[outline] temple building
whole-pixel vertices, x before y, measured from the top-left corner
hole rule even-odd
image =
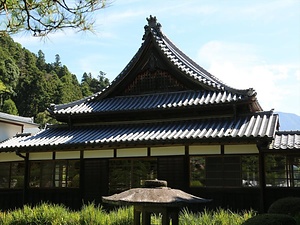
[[[83,203],[92,202],[101,203],[101,197],[118,193],[128,189],[142,186],[145,180],[153,179],[166,180],[169,187],[179,189],[191,194],[212,200],[210,207],[224,207],[234,209],[253,209],[263,211],[274,201],[281,197],[294,196],[300,197],[300,131],[279,131],[279,116],[272,111],[264,111],[258,102],[256,92],[252,89],[237,89],[226,84],[197,64],[174,45],[163,32],[155,17],[149,16],[141,46],[128,64],[107,88],[87,98],[61,105],[51,105],[48,109],[50,113],[60,124],[50,126],[35,135],[19,135],[0,143],[0,208],[4,209],[44,201],[64,204],[73,208],[80,208]]]

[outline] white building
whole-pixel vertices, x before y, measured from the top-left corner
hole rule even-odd
[[[34,122],[33,118],[29,117],[24,117],[13,115],[8,114],[0,112],[0,142],[1,142],[18,134],[26,133],[35,134],[39,131],[39,125],[35,123]]]

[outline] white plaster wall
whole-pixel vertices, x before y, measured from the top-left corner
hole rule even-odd
[[[22,133],[22,127],[20,126],[16,126],[18,125],[11,124],[0,122],[0,141],[2,141],[14,136],[19,133]]]

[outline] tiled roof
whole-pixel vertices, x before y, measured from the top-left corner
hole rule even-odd
[[[12,138],[7,141],[0,144],[0,151],[11,151],[18,147],[20,151],[27,149],[29,150],[33,147],[37,147],[51,149],[56,149],[69,148],[82,146],[107,146],[143,144],[164,143],[175,143],[201,141],[216,141],[226,139],[231,139],[233,140],[246,138],[273,138],[278,120],[278,115],[271,112],[255,114],[251,116],[244,116],[236,119],[232,118],[224,118],[180,121],[150,122],[152,123],[143,122],[131,124],[111,124],[92,126],[75,126],[71,129],[66,126],[51,127],[33,136],[25,137],[18,137]]]
[[[255,96],[256,92],[252,88],[246,89],[236,89],[229,86],[224,83],[204,69],[187,56],[180,50],[162,33],[160,24],[156,22],[156,18],[151,16],[148,20],[149,25],[145,26],[145,34],[143,38],[144,40],[148,37],[153,41],[157,48],[173,66],[182,72],[183,76],[190,81],[191,80],[200,86],[202,90],[204,85],[207,90],[225,93],[233,95],[241,95],[249,97],[251,96]],[[145,40],[137,52],[131,60],[119,75],[112,81],[110,85],[101,91],[92,95],[84,99],[73,102],[66,104],[58,105],[54,105],[54,112],[61,109],[61,112],[65,113],[73,107],[77,107],[84,109],[80,107],[85,107],[86,102],[96,101],[100,99],[104,99],[108,94],[115,89],[118,89],[118,84],[126,78],[126,76],[137,63],[146,47],[147,43]],[[257,107],[262,110],[258,102],[257,103]],[[50,109],[50,112],[53,112],[53,109]]]
[[[71,105],[67,107],[66,105],[61,106],[57,106],[54,110],[54,114],[66,114],[70,113],[74,114],[103,112],[122,111],[150,110],[161,109],[179,108],[196,106],[200,105],[219,104],[242,101],[248,99],[248,97],[242,95],[234,94],[229,92],[201,91],[187,91],[183,92],[175,92],[165,93],[151,94],[136,96],[123,96],[112,98],[99,99],[98,101],[85,101],[78,104]]]
[[[274,140],[271,146],[271,149],[292,150],[300,149],[300,131],[280,131],[276,132]]]
[[[154,39],[157,47],[166,57],[170,63],[183,72],[187,78],[191,79],[200,84],[208,87],[212,90],[219,90],[242,94],[251,96],[257,94],[252,88],[246,89],[236,89],[229,86],[210,73],[200,66],[186,55],[173,44],[161,30],[161,24],[156,22],[156,17],[149,16],[151,17],[147,19],[149,24],[145,26],[145,32],[143,40],[146,40],[148,36]],[[126,74],[139,58],[143,52],[143,48],[146,43],[145,41],[132,59],[118,76],[114,80],[111,85],[112,86],[122,78],[124,74]]]
[[[209,87],[213,90],[220,90],[227,91],[235,93],[240,93],[251,95],[255,94],[255,92],[252,88],[246,89],[236,89],[229,86],[210,73],[200,66],[186,55],[172,43],[172,41],[162,32],[160,24],[156,22],[156,17],[149,16],[151,17],[147,19],[149,25],[145,26],[145,34],[143,38],[145,40],[147,39],[147,36],[153,37],[158,48],[166,57],[170,63],[180,70],[185,74],[187,78],[190,78],[196,82],[202,85]],[[115,80],[116,82],[119,78],[119,77],[126,73],[131,66],[131,64],[134,64],[139,57],[142,52],[143,48],[144,42],[138,52]]]
[[[9,114],[1,112],[0,113],[0,120],[13,121],[19,123],[35,124],[34,123],[34,122],[33,118],[29,117],[25,117],[14,115]]]

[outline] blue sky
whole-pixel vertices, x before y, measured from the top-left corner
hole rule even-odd
[[[32,37],[27,34],[22,34],[12,37],[24,47],[35,53],[41,50],[45,53],[47,62],[54,62],[56,53],[60,55],[62,64],[66,65],[72,73],[76,74],[80,82],[83,72],[90,72],[96,77],[100,71],[106,72],[110,82],[118,75],[131,59],[141,45],[144,32],[144,27],[147,23],[146,18],[150,15],[156,16],[162,27],[163,33],[181,50],[201,66],[229,85],[235,88],[254,88],[258,93],[257,97],[264,110],[274,109],[277,111],[293,113],[300,115],[300,0],[190,0],[186,1],[178,0],[154,0],[150,1],[136,0],[114,0],[110,6],[96,13],[95,34],[78,32],[67,30],[49,35],[47,39],[42,39]]]

